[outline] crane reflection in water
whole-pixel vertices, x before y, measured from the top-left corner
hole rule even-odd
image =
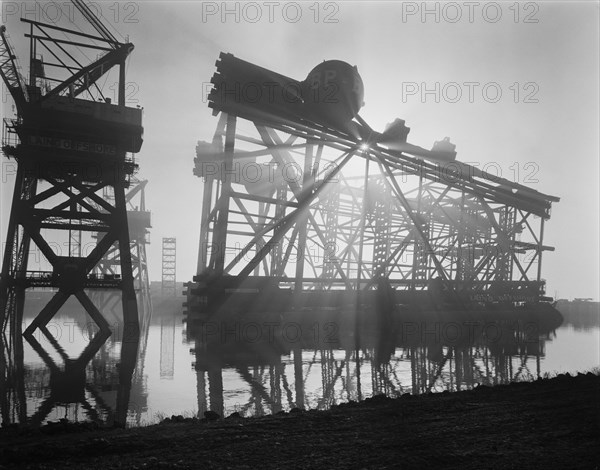
[[[147,344],[151,312],[142,310],[147,314],[141,318],[141,334],[138,339],[137,330],[130,331],[130,326],[121,320],[111,325],[86,322],[81,309],[74,303],[68,303],[60,317],[32,334],[22,334],[22,327],[15,327],[9,336],[4,335],[0,340],[2,348],[2,392],[0,396],[3,425],[14,424],[37,426],[58,420],[62,423],[73,422],[91,422],[104,425],[124,426],[128,424],[139,424],[146,405],[147,398],[145,394],[143,360]]]

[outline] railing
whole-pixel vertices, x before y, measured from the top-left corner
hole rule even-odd
[[[16,125],[21,121],[17,119],[3,118],[2,141],[2,146],[3,150],[6,148],[16,148],[20,141],[15,129]],[[9,157],[9,155],[6,156]]]
[[[52,271],[14,271],[11,277],[16,283],[23,282],[30,287],[58,287],[60,278],[58,274]],[[103,274],[91,273],[86,276],[86,287],[119,287],[122,280],[121,274]]]

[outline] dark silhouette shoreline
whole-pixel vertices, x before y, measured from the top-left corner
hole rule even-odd
[[[468,391],[419,395],[406,395],[393,399],[382,396],[335,406],[326,411],[295,411],[258,418],[231,417],[224,419],[173,418],[156,425],[131,429],[97,428],[88,424],[57,423],[37,429],[4,427],[0,432],[0,468],[183,468],[445,468],[477,469],[482,468],[597,468],[600,461],[600,376],[590,373],[573,376],[567,374],[548,379],[492,387],[480,386]]]

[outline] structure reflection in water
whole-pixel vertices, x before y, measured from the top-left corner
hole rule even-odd
[[[521,312],[421,312],[412,314],[401,310],[395,313],[385,329],[368,320],[377,317],[370,311],[357,318],[342,311],[322,309],[253,315],[232,315],[217,323],[187,324],[184,331],[178,325],[180,317],[159,309],[160,317],[141,322],[144,327],[139,343],[129,341],[121,322],[111,325],[111,336],[87,324],[81,312],[67,308],[65,314],[54,319],[45,332],[37,332],[35,336],[11,343],[12,354],[6,354],[8,344],[3,344],[1,413],[3,422],[41,424],[66,418],[70,421],[140,424],[156,421],[158,414],[199,413],[209,409],[225,416],[236,410],[245,416],[270,414],[294,408],[323,409],[342,402],[364,399],[381,392],[390,396],[468,389],[480,384],[490,385],[535,378],[549,370],[544,348],[563,320],[552,310]],[[62,327],[62,335],[57,333],[55,325]],[[26,315],[24,325],[32,319]]]
[[[93,337],[81,354],[75,359],[71,359],[49,330],[45,326],[39,329],[63,361],[62,368],[55,362],[49,353],[37,340],[33,334],[24,335],[26,340],[41,358],[50,371],[49,386],[49,396],[45,399],[36,412],[29,420],[29,424],[40,425],[53,408],[60,404],[74,404],[81,405],[85,411],[88,418],[94,421],[99,419],[98,410],[92,406],[86,396],[86,392],[90,394],[96,402],[96,406],[106,412],[110,412],[92,385],[87,383],[86,370],[87,365],[102,346],[111,334],[110,329],[100,329]]]
[[[52,323],[32,334],[22,335],[22,325],[14,325],[8,342],[6,336],[0,339],[2,350],[0,377],[2,381],[1,407],[2,423],[38,426],[58,419],[73,422],[88,421],[112,425],[141,424],[142,415],[147,409],[147,398],[143,369],[151,311],[141,308],[145,315],[140,320],[142,328],[138,337],[138,329],[122,321],[122,316],[112,325],[103,325],[99,327],[81,320],[82,316],[75,306],[66,304],[65,316],[55,318]],[[74,334],[90,339],[80,353],[69,351],[82,342],[74,340]],[[34,353],[26,356],[23,351],[30,346]],[[32,319],[25,317],[25,324]],[[35,355],[42,359],[40,364]]]
[[[563,321],[554,309],[542,307],[528,311],[434,312],[412,315],[400,312],[385,329],[369,326],[365,321],[345,318],[342,313],[320,312],[304,315],[302,322],[297,315],[263,315],[260,320],[240,317],[212,323],[188,324],[186,334],[194,359],[192,364],[197,376],[198,412],[209,409],[222,415],[236,411],[246,416],[267,414],[295,408],[327,408],[334,404],[351,400],[359,400],[381,393],[391,396],[470,389],[478,385],[493,385],[541,377],[540,360],[545,354],[545,345]]]
[[[600,326],[600,303],[589,299],[577,299],[570,301],[562,299],[556,302],[556,307],[564,317],[566,324],[573,327],[575,330],[590,331]]]

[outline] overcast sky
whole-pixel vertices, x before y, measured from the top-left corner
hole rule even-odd
[[[222,2],[98,2],[104,17],[136,46],[128,64],[129,104],[144,106],[145,141],[139,157],[141,178],[148,178],[147,205],[154,215],[149,254],[151,280],[161,279],[161,237],[177,237],[177,281],[189,281],[196,270],[202,187],[201,180],[191,174],[197,140],[211,140],[217,121],[205,101],[206,87],[220,52],[229,52],[240,58],[301,81],[315,65],[326,59],[340,59],[357,66],[365,84],[365,105],[360,115],[378,131],[395,118],[403,118],[411,129],[408,141],[427,148],[447,135],[457,146],[458,160],[499,169],[506,178],[560,198],[545,229],[545,244],[556,246],[556,252],[544,254],[543,272],[549,296],[598,298],[599,272],[599,14],[597,2],[474,2],[428,3],[426,12],[421,2],[260,2],[248,4],[228,4],[229,12],[224,15]],[[44,20],[44,9],[33,10],[32,2],[3,2],[2,13],[24,67],[28,46],[18,19],[21,13]],[[3,164],[1,236],[4,242],[12,187],[11,175]],[[11,115],[10,102],[3,94],[3,116]],[[60,1],[66,17],[70,12],[66,2]],[[68,27],[64,17],[58,22]]]

